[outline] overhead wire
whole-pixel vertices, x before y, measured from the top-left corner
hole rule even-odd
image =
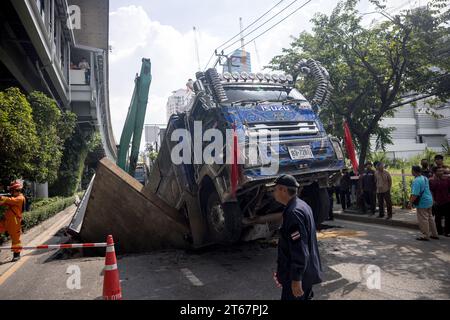
[[[246,37],[252,34],[265,25],[277,17],[293,5],[297,2],[299,1],[297,0],[295,0],[293,1],[285,7],[279,12],[254,29],[249,32],[242,37]],[[226,47],[222,49],[224,51],[231,47],[237,43],[240,42],[240,39],[238,39]]]
[[[243,32],[244,32],[250,28],[258,22],[268,14],[272,11],[283,2],[286,0],[281,0],[264,13],[242,31]],[[205,71],[215,54],[215,51],[220,49],[221,48],[226,45],[237,37],[241,35],[241,30],[240,32],[216,48],[209,59],[208,62],[205,67]]]
[[[283,22],[296,13],[303,8],[313,0],[308,0],[302,5],[291,13],[282,19],[272,26],[261,33],[259,34],[255,37],[244,44],[244,46],[254,41],[268,32]],[[234,50],[233,51],[227,54],[227,55],[231,54]]]

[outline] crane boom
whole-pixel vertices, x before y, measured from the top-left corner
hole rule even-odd
[[[142,65],[140,75],[136,77],[134,90],[127,116],[122,133],[118,150],[117,165],[125,171],[134,176],[139,154],[139,150],[142,136],[148,100],[150,85],[152,80],[151,69],[151,60],[143,58],[142,61]],[[131,142],[131,151],[129,154],[130,146]]]

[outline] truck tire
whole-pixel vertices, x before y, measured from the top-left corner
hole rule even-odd
[[[326,188],[319,188],[318,184],[314,184],[305,188],[302,193],[301,197],[312,209],[313,214],[316,226],[316,230],[320,225],[321,224],[328,219],[330,206],[328,192]]]
[[[222,203],[216,191],[214,191],[209,195],[206,207],[206,215],[209,233],[212,241],[221,244],[234,244],[240,239],[242,231],[242,213],[237,203]]]

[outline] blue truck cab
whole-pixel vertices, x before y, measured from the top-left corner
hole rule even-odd
[[[282,174],[292,174],[300,184],[299,196],[309,203],[313,210],[317,226],[328,217],[329,203],[327,188],[333,183],[345,165],[344,157],[339,140],[328,135],[312,105],[295,87],[293,77],[284,75],[237,73],[218,74],[214,68],[204,72],[199,72],[194,87],[196,94],[189,107],[189,111],[171,116],[160,151],[150,178],[148,188],[177,209],[185,216],[191,227],[191,241],[198,246],[210,243],[232,243],[242,240],[250,240],[268,236],[278,229],[283,206],[275,201],[272,195],[275,179]],[[173,163],[173,150],[182,142],[192,147],[182,151],[185,159],[191,159],[182,163]],[[226,160],[232,159],[237,149],[239,153],[239,161],[237,167],[237,186],[233,188],[233,164]],[[197,161],[199,151],[209,150],[216,161],[212,162]],[[222,134],[223,139],[205,134],[211,128]],[[185,130],[189,137],[176,136],[179,128]],[[234,135],[239,142],[234,149]],[[216,148],[210,148],[216,142]],[[200,127],[202,134],[197,133]]]

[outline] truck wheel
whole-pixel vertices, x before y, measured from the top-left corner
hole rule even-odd
[[[209,196],[206,208],[207,220],[209,232],[213,242],[224,244],[232,244],[237,242],[240,238],[242,230],[242,213],[237,203],[222,203],[218,194],[214,191]]]
[[[325,221],[326,221],[329,215],[329,211],[330,207],[328,192],[326,188],[319,188],[317,184],[312,185],[305,188],[302,193],[302,198],[312,209],[315,222],[316,228]]]

